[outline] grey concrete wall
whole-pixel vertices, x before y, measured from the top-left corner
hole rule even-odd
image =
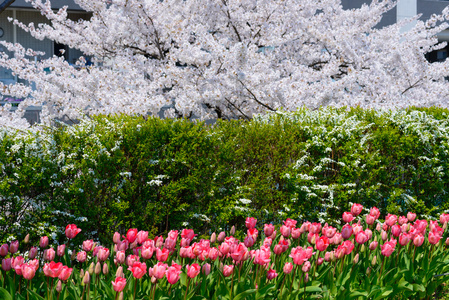
[[[442,10],[446,7],[449,6],[449,1],[435,0],[418,0],[417,3],[417,10],[418,14],[422,14],[421,18],[419,19],[424,20],[425,20],[429,19],[432,14],[441,14]]]

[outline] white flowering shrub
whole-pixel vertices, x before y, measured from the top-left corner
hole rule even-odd
[[[90,237],[102,240],[120,228],[148,228],[153,235],[188,226],[203,234],[228,229],[248,216],[253,216],[264,222],[279,221],[288,217],[305,221],[335,222],[354,203],[378,207],[382,212],[399,213],[413,211],[428,218],[448,210],[449,138],[448,110],[439,108],[381,111],[372,110],[323,108],[318,110],[303,109],[293,113],[276,113],[258,116],[251,121],[222,121],[212,126],[183,120],[164,120],[129,116],[99,117],[71,126],[63,125],[38,132],[26,132],[7,129],[0,131],[0,201],[0,240],[23,237],[27,233],[32,233],[32,238],[38,238],[44,229],[57,240],[67,222],[76,223]]]

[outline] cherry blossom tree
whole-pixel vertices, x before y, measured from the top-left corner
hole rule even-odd
[[[49,20],[49,24],[24,24],[17,20],[11,21],[37,39],[46,38],[79,50],[85,54],[72,66],[60,56],[36,62],[32,59],[39,54],[22,46],[0,42],[12,55],[0,54],[0,66],[10,69],[27,84],[0,85],[0,90],[3,95],[25,98],[16,113],[10,113],[8,105],[2,108],[0,124],[12,124],[28,105],[43,105],[42,120],[46,124],[59,117],[80,118],[88,115],[118,113],[156,115],[163,106],[172,105],[165,113],[167,117],[232,118],[250,118],[255,114],[268,111],[291,110],[304,106],[314,109],[325,105],[383,108],[438,105],[446,106],[448,102],[449,84],[445,79],[449,74],[449,62],[429,63],[425,58],[426,53],[443,48],[446,44],[438,42],[436,35],[448,27],[449,8],[425,22],[416,17],[381,29],[375,27],[380,21],[383,14],[394,7],[395,0],[376,0],[358,9],[344,10],[339,0],[74,0],[77,4],[93,16],[88,20],[70,21],[65,7],[53,12],[49,1],[27,0]],[[416,24],[405,33],[401,28],[410,23]],[[86,57],[91,58],[93,65],[86,65]]]

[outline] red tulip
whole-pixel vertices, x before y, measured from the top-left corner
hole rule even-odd
[[[255,228],[257,221],[258,220],[252,217],[247,217],[245,222],[245,226],[249,229],[251,229]]]
[[[272,224],[264,224],[264,232],[265,236],[269,237],[270,236],[273,234],[274,230],[274,225]]]
[[[306,252],[302,247],[299,246],[295,248],[292,248],[291,253],[289,256],[290,257],[293,259],[293,263],[297,265],[302,265],[308,258],[308,256]]]
[[[398,237],[402,231],[400,225],[396,224],[392,226],[391,231],[393,235],[393,236]]]
[[[432,231],[430,231],[428,237],[429,243],[434,244],[432,245],[438,244],[439,240],[440,242],[441,236],[439,234]]]
[[[81,233],[81,229],[77,228],[78,227],[74,224],[70,224],[66,226],[65,233],[68,239],[73,239],[80,231]]]
[[[157,260],[161,262],[165,262],[168,259],[169,251],[167,248],[163,248],[162,251],[160,248],[156,248],[156,256]]]

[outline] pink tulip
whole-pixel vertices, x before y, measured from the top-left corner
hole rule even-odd
[[[358,235],[356,234],[360,232],[363,231],[363,227],[360,224],[356,223],[354,224],[352,224],[353,230],[353,235]]]
[[[191,265],[187,265],[187,276],[193,279],[194,278],[200,273],[201,269],[200,265],[199,265],[195,263]]]
[[[410,235],[406,233],[401,233],[399,237],[399,244],[402,246],[406,246],[410,241]]]
[[[286,238],[288,238],[290,236],[291,232],[291,228],[284,225],[282,225],[280,229],[280,231],[283,237],[284,236]]]
[[[313,223],[309,225],[309,232],[316,234],[319,234],[321,230],[322,226],[321,223]]]
[[[417,215],[415,213],[409,212],[408,211],[407,216],[408,221],[413,222],[416,218]]]
[[[270,258],[271,252],[269,248],[263,248],[256,250],[254,253],[254,264],[262,265],[264,266],[268,264],[271,260]]]
[[[345,249],[345,254],[348,255],[351,253],[354,248],[354,244],[349,240],[347,240],[343,243],[343,247],[344,246],[346,250]]]
[[[293,263],[296,265],[302,265],[308,258],[308,256],[306,252],[303,248],[298,246],[299,247],[293,248],[292,247],[291,254],[288,256],[291,257],[293,259]]]
[[[342,229],[341,234],[343,239],[348,239],[352,236],[353,232],[353,227],[351,225],[347,224],[345,224]]]
[[[64,244],[60,245],[57,248],[57,255],[60,257],[64,256],[65,252],[66,245]]]
[[[167,248],[169,250],[174,250],[176,246],[176,240],[169,238],[168,237],[165,241],[164,246],[164,248]]]
[[[209,263],[205,263],[202,267],[202,273],[206,276],[208,276],[210,274],[211,270],[211,265]]]
[[[333,237],[332,239],[332,243],[335,245],[338,245],[342,243],[343,239],[342,235],[340,235],[342,234],[337,232]]]
[[[361,231],[357,233],[355,237],[355,241],[359,244],[363,244],[369,240],[369,238],[367,234],[363,231]]]
[[[40,248],[46,248],[48,246],[49,240],[47,236],[44,236],[40,238]]]
[[[225,232],[221,231],[223,232],[220,232],[217,238],[217,242],[221,243],[222,242],[224,241],[226,236]]]
[[[81,229],[77,228],[78,227],[74,224],[70,224],[66,226],[65,232],[66,236],[69,239],[73,239],[80,231],[81,233]]]
[[[251,229],[255,228],[257,221],[258,220],[252,217],[247,217],[245,222],[245,226],[249,229]]]
[[[369,225],[373,225],[376,219],[375,217],[369,214],[367,215],[366,216],[366,223]]]
[[[34,267],[34,268],[36,272],[39,268],[39,261],[38,259],[35,259],[31,260],[27,263],[31,266]]]
[[[103,247],[99,249],[97,255],[98,260],[102,262],[103,261],[107,260],[110,254],[110,252],[108,248],[105,248]]]
[[[293,268],[293,264],[289,262],[285,263],[285,264],[283,268],[283,272],[286,274],[290,274],[292,272]]]
[[[9,252],[12,254],[16,253],[18,250],[19,246],[19,242],[17,240],[12,242],[11,241]]]
[[[94,244],[93,240],[87,240],[83,241],[82,247],[84,251],[88,252],[92,250]]]
[[[141,254],[142,258],[146,259],[150,259],[153,255],[154,251],[154,247],[150,245],[146,245],[144,244],[141,249]]]
[[[317,259],[317,263],[316,261],[317,266],[319,266],[324,262],[324,258],[322,257],[320,257]]]
[[[396,224],[397,222],[397,216],[392,214],[388,214],[386,217],[385,221],[386,225],[390,226],[390,227]]]
[[[66,282],[72,273],[73,269],[68,267],[69,266],[63,266],[61,271],[58,277],[61,281]]]
[[[193,229],[183,229],[181,232],[181,237],[187,239],[189,242],[190,243],[196,235]],[[222,233],[220,233],[217,240],[220,242],[223,240],[224,240],[225,234],[223,231]]]
[[[53,248],[49,248],[44,251],[43,258],[46,261],[53,261],[55,257],[55,250]]]
[[[12,261],[15,259],[11,258],[4,258],[3,260],[2,258],[2,262],[1,266],[4,271],[7,271],[11,270],[12,266]]]
[[[302,267],[302,271],[305,273],[306,273],[310,270],[311,266],[311,265],[310,261],[306,261],[303,265]]]
[[[226,277],[228,277],[233,273],[234,269],[234,265],[224,265],[223,268],[223,275]]]
[[[139,256],[135,255],[128,255],[126,258],[126,265],[129,267],[133,266],[135,262],[140,262],[140,260]]]
[[[398,218],[398,222],[401,227],[402,225],[407,223],[408,221],[407,217],[403,216],[401,216]]]
[[[386,242],[382,245],[381,246],[381,254],[387,257],[391,256],[395,249],[395,244],[392,242]]]
[[[87,257],[87,253],[85,251],[81,251],[77,253],[77,258],[78,262],[82,263],[86,261]]]
[[[122,277],[116,277],[115,281],[111,281],[111,282],[113,286],[114,291],[118,293],[122,292],[126,285],[126,279]]]
[[[334,251],[329,251],[331,252],[326,252],[325,255],[324,260],[327,262],[333,261],[332,260],[334,257]]]
[[[219,250],[222,255],[225,256],[230,252],[230,245],[227,243],[223,243],[219,246]]]
[[[382,230],[381,235],[381,237],[382,241],[386,241],[388,239],[388,235],[386,231],[384,230]]]
[[[264,224],[264,232],[265,236],[269,237],[270,236],[271,236],[274,231],[274,225],[272,224]]]
[[[376,249],[378,245],[378,242],[376,241],[372,241],[369,246],[369,249],[372,251]]]
[[[393,236],[398,237],[402,231],[400,226],[397,224],[396,224],[392,226],[391,231],[393,235]]]
[[[288,218],[284,221],[284,225],[291,228],[295,228],[297,223],[297,221],[289,218]]]
[[[118,244],[120,241],[121,237],[119,232],[115,232],[113,236],[113,242],[114,244]]]
[[[169,266],[171,267],[168,267],[165,274],[168,282],[173,285],[174,284],[178,282],[180,278],[180,274],[183,273],[175,267],[173,266]]]
[[[214,261],[218,258],[219,254],[219,250],[217,248],[213,247],[212,249],[211,247],[208,253],[208,256],[210,260]]]
[[[344,212],[342,216],[342,218],[345,223],[349,223],[353,221],[354,217],[350,212]]]
[[[145,275],[147,271],[147,267],[145,263],[135,262],[134,263],[134,264],[127,269],[132,272],[134,277],[137,279],[139,279],[143,277],[143,275]]]
[[[138,231],[137,228],[132,228],[127,231],[126,238],[129,242],[129,243],[133,243],[136,240]]]
[[[376,220],[377,219],[380,217],[380,212],[378,208],[374,207],[373,206],[370,210],[370,211],[369,215],[373,216]]]
[[[231,254],[231,256],[236,263],[243,261],[246,254],[247,254],[248,250],[246,246],[242,243],[240,243],[234,250]]]
[[[29,253],[28,258],[32,260],[33,259],[37,256],[37,249],[38,251],[37,247],[34,247],[33,245],[29,251]]]
[[[52,261],[49,263],[44,264],[43,271],[46,276],[49,277],[55,278],[58,277],[62,270],[63,264],[60,262],[56,263],[53,261]]]
[[[322,229],[324,230],[323,234],[327,236],[326,237],[330,238],[334,237],[337,232],[337,229],[333,227],[330,227],[330,226],[325,229],[326,230]]]
[[[162,251],[160,248],[156,248],[156,257],[159,262],[164,262],[168,259],[169,251],[167,248],[163,248]]]
[[[421,246],[423,243],[425,239],[423,235],[422,234],[418,234],[414,237],[413,242],[416,247],[417,247]]]
[[[137,240],[138,244],[143,244],[148,237],[148,231],[139,231],[137,234]]]
[[[0,255],[3,256],[3,257],[7,255],[9,251],[9,247],[8,244],[4,244],[0,246]]]
[[[20,266],[22,275],[25,279],[30,280],[34,278],[36,270],[35,271],[35,267],[25,263]]]
[[[321,237],[317,239],[315,244],[317,249],[317,250],[322,252],[326,250],[329,245],[329,241],[327,237],[325,236],[321,236]]]
[[[165,275],[166,270],[168,267],[168,265],[164,263],[160,262],[157,263],[157,264],[153,266],[152,271],[153,274],[151,275],[158,279],[162,279]]]
[[[438,244],[439,240],[440,242],[441,236],[439,234],[432,231],[430,231],[428,237],[429,243],[434,244],[432,245]]]
[[[277,277],[278,276],[278,272],[277,274],[276,271],[270,268],[267,272],[267,279],[270,280],[271,280]]]
[[[362,212],[363,206],[360,204],[354,203],[351,208],[351,213],[353,216],[357,216]]]

